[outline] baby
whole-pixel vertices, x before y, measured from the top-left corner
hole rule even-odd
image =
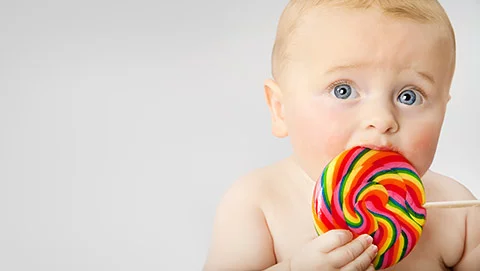
[[[449,91],[455,68],[455,36],[449,20],[440,4],[435,0],[290,0],[280,19],[272,59],[273,79],[264,81],[265,97],[270,110],[273,134],[278,137],[288,137],[294,150],[292,155],[271,165],[255,170],[236,181],[223,197],[216,214],[211,244],[204,270],[373,270],[371,263],[378,250],[369,237],[363,235],[354,239],[348,231],[333,230],[319,236],[315,232],[311,210],[311,202],[314,185],[328,162],[342,151],[355,146],[365,146],[373,149],[397,151],[408,159],[417,170],[423,181],[427,202],[476,199],[467,189],[456,181],[429,170],[435,153],[450,95]],[[457,209],[428,209],[428,214],[421,238],[412,252],[396,265],[386,270],[480,270],[480,208],[461,208]]]

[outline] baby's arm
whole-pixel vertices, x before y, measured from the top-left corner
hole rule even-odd
[[[268,193],[267,189],[262,186],[262,182],[255,178],[248,177],[236,182],[223,198],[219,205],[215,219],[210,250],[204,267],[205,271],[230,270],[273,270],[277,271],[312,270],[374,270],[373,266],[369,266],[376,254],[377,250],[376,246],[372,245],[372,238],[367,235],[362,235],[352,240],[352,234],[346,231],[332,230],[312,240],[307,244],[291,258],[277,264],[272,239],[263,212],[260,207],[260,199]]]
[[[210,248],[204,268],[205,271],[222,270],[262,270],[275,264],[275,259],[272,241],[263,213],[259,206],[259,194],[258,183],[251,177],[245,177],[235,183],[227,192],[219,204],[214,222],[212,238]]]
[[[467,215],[465,229],[466,230],[465,239],[464,251],[462,256],[459,262],[455,265],[454,270],[461,271],[480,270],[480,208],[476,207],[472,207],[467,211]],[[469,192],[467,192],[468,196],[467,200],[470,199],[477,199]]]

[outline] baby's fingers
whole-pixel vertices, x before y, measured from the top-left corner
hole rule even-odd
[[[338,268],[343,267],[351,263],[356,263],[356,259],[360,258],[360,262],[363,263],[363,261],[366,257],[359,257],[364,255],[366,250],[372,243],[372,237],[368,235],[361,235],[354,240],[347,244],[332,251],[328,255],[329,261],[334,267]],[[366,264],[367,268],[369,263],[370,265],[371,260]],[[360,269],[365,270],[366,269]]]
[[[378,248],[374,245],[370,245],[370,247],[363,252],[365,253],[363,253],[353,261],[348,264],[341,269],[343,271],[374,271],[374,270],[373,266],[369,266],[375,257],[377,253]]]
[[[352,233],[348,231],[344,230],[331,230],[324,234],[314,240],[314,246],[318,247],[319,251],[323,253],[327,253],[334,250],[335,249],[343,246],[352,240]]]

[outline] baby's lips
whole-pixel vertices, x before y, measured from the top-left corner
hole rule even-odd
[[[380,151],[387,151],[396,152],[395,148],[393,146],[389,145],[385,145],[367,144],[362,144],[358,146],[361,147],[370,149]]]

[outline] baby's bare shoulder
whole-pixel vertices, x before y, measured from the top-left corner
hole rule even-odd
[[[275,186],[278,186],[278,183],[282,181],[282,172],[285,171],[285,165],[287,160],[282,160],[265,166],[256,168],[238,178],[225,193],[224,198],[237,197],[241,197],[243,202],[247,201],[259,207],[269,198],[274,190]]]
[[[442,259],[446,266],[460,270],[475,270],[480,264],[478,259],[480,259],[480,231],[477,225],[480,223],[480,208],[464,208],[450,209],[434,208],[428,210],[428,218],[427,222],[429,231],[440,241],[437,246],[441,251]],[[429,170],[422,179],[425,187],[426,197],[427,202],[446,201],[473,200],[475,197],[468,188],[458,181],[450,177]]]
[[[237,179],[233,183],[225,193],[219,203],[215,215],[211,242],[205,265],[203,270],[234,270],[234,268],[240,270],[261,270],[276,263],[273,246],[273,241],[262,208],[262,204],[271,192],[271,188],[272,180],[275,174],[275,170],[281,167],[281,162],[271,165],[255,169],[250,172],[245,174]],[[244,259],[240,263],[237,259]]]
[[[263,205],[269,203],[286,189],[290,184],[291,179],[287,176],[292,173],[290,172],[291,162],[290,157],[265,166],[260,167],[253,170],[242,176],[234,182],[226,196],[228,197],[229,194],[238,195],[244,194],[249,201],[253,203],[261,209],[262,209]]]
[[[430,170],[424,175],[422,179],[424,184],[427,198],[427,201],[442,201],[463,200],[467,200],[474,199],[474,197],[470,190],[458,181],[452,178]]]

